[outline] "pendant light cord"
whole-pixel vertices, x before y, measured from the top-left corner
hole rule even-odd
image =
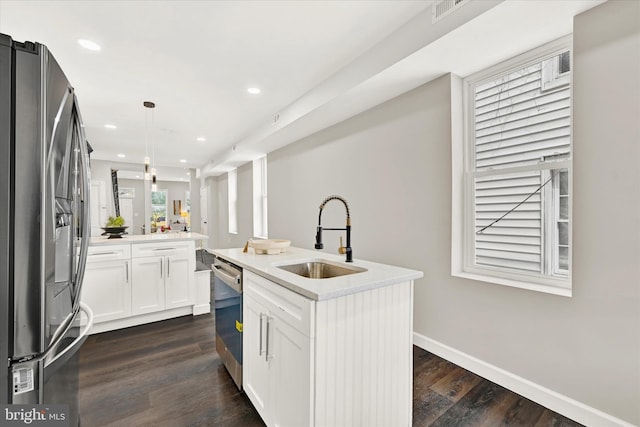
[[[152,159],[153,168],[155,168],[155,144],[153,138],[152,140],[152,155],[153,161]],[[151,129],[155,128],[154,127],[154,112],[152,108],[151,110]]]
[[[145,134],[146,138],[145,147],[145,157],[148,158],[148,152],[149,136],[148,117],[148,109],[145,109]]]

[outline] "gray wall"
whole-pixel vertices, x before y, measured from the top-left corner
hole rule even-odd
[[[319,203],[329,194],[341,194],[351,203],[354,257],[424,270],[425,277],[415,283],[415,332],[623,420],[640,425],[640,269],[640,150],[640,87],[638,2],[610,1],[576,18],[574,36],[574,154],[573,297],[569,298],[451,277],[451,93],[453,76],[445,76],[364,113],[268,155],[270,238],[290,238],[295,246],[313,248]],[[217,179],[220,247],[240,247],[251,234],[251,165],[238,170],[241,214],[239,235],[227,235],[226,176]],[[323,215],[323,225],[344,225],[344,210],[338,202],[330,202]],[[338,232],[325,232],[325,247],[334,252],[338,244]]]

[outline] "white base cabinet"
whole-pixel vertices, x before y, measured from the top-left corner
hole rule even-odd
[[[138,244],[133,246],[132,251],[133,278],[132,297],[132,314],[142,314],[189,305],[193,303],[194,290],[195,252],[194,242],[170,242],[165,244]]]
[[[123,318],[131,315],[131,272],[130,245],[114,245],[107,247],[90,247],[88,252],[84,283],[90,283],[90,286],[83,286],[81,300],[91,307],[94,314],[94,322],[98,323]]]
[[[311,421],[311,408],[309,404],[311,395],[312,349],[312,339],[300,331],[300,324],[290,325],[281,314],[296,302],[268,291],[266,287],[257,288],[253,285],[260,286],[261,278],[247,278],[246,272],[244,277],[243,324],[243,387],[259,413],[267,425],[288,426],[307,426]],[[303,304],[311,304],[307,299]],[[250,285],[247,290],[248,281]]]
[[[243,388],[267,426],[334,426],[338,425],[389,426],[410,426],[412,419],[412,340],[413,282],[409,281],[322,301],[310,300],[245,269],[244,275],[243,350]]]
[[[165,309],[165,295],[163,269],[164,271],[163,257],[143,257],[141,258],[133,258],[132,263],[133,279],[135,283],[133,287],[131,297],[133,310],[131,312],[135,315],[149,313]]]

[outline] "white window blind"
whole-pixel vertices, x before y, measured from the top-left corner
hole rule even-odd
[[[467,222],[465,226],[466,266],[500,276],[500,271],[507,273],[508,277],[515,275],[561,278],[567,276],[569,269],[569,188],[571,141],[571,98],[568,44],[537,56],[530,54],[517,65],[509,65],[465,79],[468,108],[467,160],[465,209]]]
[[[476,170],[510,167],[538,163],[542,157],[560,154],[570,154],[570,87],[566,85],[556,90],[542,91],[542,67],[552,67],[555,61],[547,60],[516,71],[475,87],[475,163]]]

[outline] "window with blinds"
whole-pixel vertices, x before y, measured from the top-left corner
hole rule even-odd
[[[502,272],[529,277],[566,278],[569,273],[570,227],[570,193],[571,117],[570,52],[567,46],[522,64],[493,72],[487,77],[465,79],[468,108],[467,127],[467,194],[465,202],[466,218],[467,265],[473,268],[491,272]]]

